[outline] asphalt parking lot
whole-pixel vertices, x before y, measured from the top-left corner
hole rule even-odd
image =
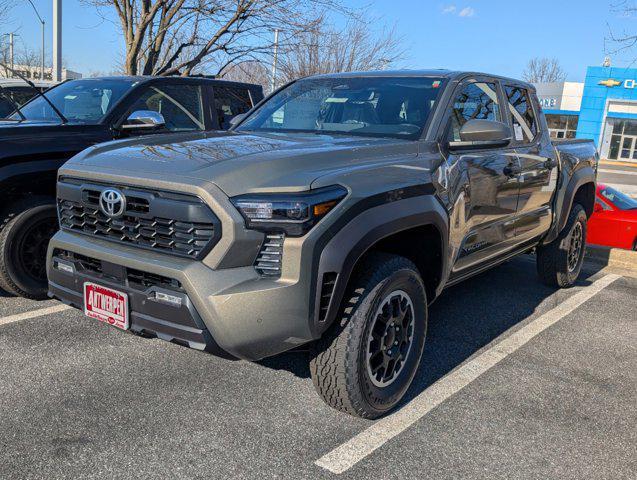
[[[637,463],[637,279],[588,268],[576,288],[559,292],[539,284],[531,257],[522,257],[446,291],[432,308],[425,358],[404,405],[394,415],[373,423],[337,413],[326,406],[314,392],[304,353],[290,353],[258,363],[227,361],[158,340],[144,339],[111,329],[72,310],[54,311],[59,304],[0,297],[0,478],[438,478],[634,478]]]

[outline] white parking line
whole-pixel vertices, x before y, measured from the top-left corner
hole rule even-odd
[[[471,383],[498,363],[545,330],[559,321],[620,277],[612,273],[599,279],[564,301],[560,305],[537,318],[436,382],[400,410],[378,421],[359,434],[317,460],[315,464],[331,472],[338,474],[343,473],[365,458],[387,442],[408,428],[437,406]]]
[[[0,326],[24,320],[30,319],[61,312],[73,308],[63,304],[52,307],[44,308],[23,313],[0,318]]]

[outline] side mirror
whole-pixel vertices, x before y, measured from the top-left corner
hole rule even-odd
[[[236,115],[229,120],[230,129],[231,128],[232,128],[239,124],[246,116],[248,114],[242,113],[244,114],[240,114]]]
[[[473,149],[499,147],[506,147],[510,142],[512,137],[510,128],[504,123],[490,120],[474,119],[466,122],[460,130],[460,141],[453,141],[449,142],[449,148],[453,150],[456,149]]]
[[[119,127],[123,130],[157,130],[164,127],[166,122],[162,114],[149,110],[140,110],[131,113],[125,122]]]
[[[601,204],[600,204],[597,202],[595,202],[594,207],[594,212],[597,213],[604,211],[604,209]]]

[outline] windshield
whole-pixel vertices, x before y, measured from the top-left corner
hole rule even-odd
[[[608,200],[620,210],[632,210],[637,209],[637,200],[636,200],[621,192],[616,190],[611,187],[604,187],[604,189],[600,191],[601,195]]]
[[[359,77],[355,78],[312,78],[295,82],[272,97],[237,128],[238,131],[263,131],[324,133],[405,138],[418,138],[422,132],[433,107],[442,83],[442,79],[419,77]]]
[[[94,124],[99,122],[118,100],[134,86],[136,82],[128,79],[87,79],[67,82],[51,89],[46,92],[47,97],[71,123]],[[59,117],[51,107],[43,98],[38,96],[22,108],[21,112],[27,120],[50,121],[60,121]],[[17,112],[10,117],[15,120],[21,119]]]

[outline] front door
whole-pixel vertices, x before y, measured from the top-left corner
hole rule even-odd
[[[630,161],[637,160],[637,150],[636,152],[637,144],[637,137],[633,136],[622,136],[621,141],[619,155],[619,160],[625,160]]]
[[[515,238],[514,218],[516,214],[518,199],[518,177],[520,165],[515,150],[511,147],[450,153],[448,158],[451,198],[451,241],[455,256],[455,264],[450,278],[460,277],[507,250]],[[484,119],[496,121],[503,121],[496,81],[470,81],[459,87],[451,109],[447,140],[460,141],[459,130],[470,119]]]

